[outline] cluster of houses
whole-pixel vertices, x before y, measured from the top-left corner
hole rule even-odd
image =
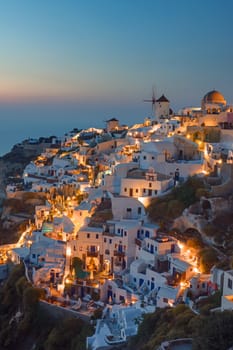
[[[89,129],[80,131],[76,129],[65,135],[61,142],[54,142],[52,147],[47,148],[32,162],[26,166],[23,176],[24,184],[28,191],[46,193],[47,199],[45,205],[36,206],[33,230],[22,246],[12,249],[12,259],[16,264],[23,258],[32,265],[32,280],[35,285],[52,285],[61,293],[65,292],[67,283],[71,284],[75,295],[83,299],[88,295],[98,295],[99,300],[109,305],[104,319],[98,324],[95,335],[88,340],[88,345],[94,349],[101,345],[116,344],[137,332],[137,323],[133,322],[136,316],[140,319],[143,312],[148,312],[157,307],[173,306],[180,302],[189,303],[188,292],[195,296],[211,293],[217,289],[223,289],[221,309],[233,309],[233,272],[214,269],[210,275],[203,275],[199,268],[199,261],[194,249],[190,249],[173,237],[160,233],[158,225],[149,222],[145,208],[153,198],[166,194],[181,181],[194,174],[204,175],[210,171],[219,176],[223,163],[232,166],[233,142],[233,106],[228,106],[223,96],[218,91],[211,91],[204,96],[201,108],[185,108],[175,115],[171,110],[168,99],[164,95],[155,102],[156,119],[147,118],[142,124],[137,124],[131,127],[120,125],[118,120],[114,118],[107,121],[105,129]],[[119,328],[119,339],[113,339],[109,322]],[[16,189],[13,184],[6,188],[8,197],[14,197]],[[82,264],[74,271],[73,266],[74,258]]]

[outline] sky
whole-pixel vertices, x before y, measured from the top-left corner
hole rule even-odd
[[[24,137],[63,133],[74,127],[104,126],[104,121],[110,117],[116,117],[123,123],[133,124],[143,119],[151,114],[151,105],[142,101],[146,98],[151,98],[153,85],[158,97],[163,93],[168,97],[174,110],[187,106],[198,106],[204,94],[213,89],[221,91],[229,103],[233,103],[233,47],[232,43],[233,33],[232,17],[233,7],[233,0],[125,0],[19,0],[0,0],[0,118],[2,125],[0,132],[0,155],[4,145]]]

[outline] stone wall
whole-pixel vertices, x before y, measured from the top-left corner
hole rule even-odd
[[[223,164],[221,171],[221,175],[222,183],[221,185],[213,186],[212,185],[211,191],[211,195],[215,197],[227,196],[228,195],[233,194],[233,164]]]
[[[84,322],[89,323],[90,319],[90,316],[70,309],[53,304],[51,304],[45,301],[41,300],[39,303],[41,308],[45,310],[53,317],[57,319],[70,318],[74,317],[75,318],[79,318],[83,320]]]

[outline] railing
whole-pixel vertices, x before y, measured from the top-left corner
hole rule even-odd
[[[114,256],[123,257],[125,256],[125,252],[116,250],[114,250]]]
[[[98,257],[98,251],[87,251],[87,257]]]
[[[111,232],[107,231],[104,231],[103,234],[104,236],[108,236],[113,237],[115,234]]]
[[[136,238],[135,239],[135,244],[139,246],[140,248],[142,245],[142,241],[140,239]]]

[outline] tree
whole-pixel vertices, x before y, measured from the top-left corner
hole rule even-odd
[[[216,251],[212,248],[204,248],[200,253],[200,268],[203,273],[209,273],[211,268],[218,262],[218,257]]]
[[[45,297],[45,291],[42,289],[29,286],[29,287],[24,290],[23,295],[23,306],[25,311],[28,312],[33,312],[36,308],[38,304],[39,299]]]
[[[230,311],[226,311],[219,313],[220,312],[213,313],[207,318],[199,318],[195,325],[196,327],[195,332],[195,336],[193,342],[193,350],[227,350],[232,346],[233,342],[233,313]]]
[[[156,198],[152,200],[150,205],[147,207],[149,217],[154,221],[163,220],[168,220],[173,219],[181,215],[184,209],[199,200],[203,194],[207,195],[207,191],[204,183],[202,179],[198,178],[197,176],[193,176],[188,178],[186,182],[176,187],[167,195],[160,198]]]
[[[67,349],[72,350],[81,349],[79,350],[85,349],[85,339],[87,335],[89,335],[91,328],[84,323],[81,319],[75,318],[66,319],[61,321],[57,326],[53,328],[49,335],[44,348],[46,350],[62,350]]]
[[[199,237],[191,237],[193,238],[189,238],[186,243],[187,246],[194,249],[198,249],[196,250],[202,249],[204,245],[202,239]]]

